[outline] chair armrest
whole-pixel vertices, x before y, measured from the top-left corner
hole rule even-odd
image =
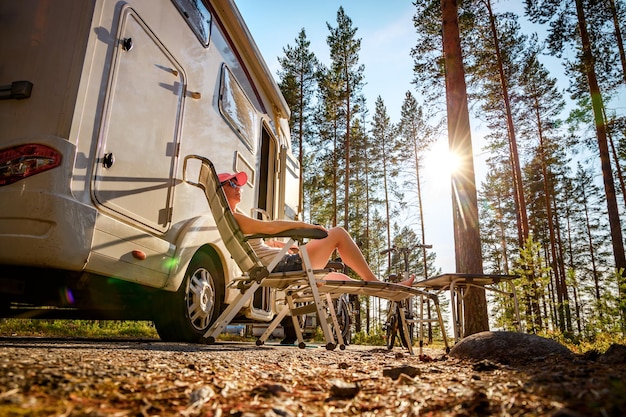
[[[291,229],[281,232],[273,234],[257,234],[249,235],[245,236],[244,240],[263,238],[286,237],[291,238],[295,240],[310,239],[321,239],[327,237],[328,233],[324,230],[320,229],[308,228],[298,228],[296,229]]]
[[[337,261],[333,261],[331,260],[326,264],[325,268],[331,269],[334,271],[344,272],[345,268],[345,264],[343,262]]]

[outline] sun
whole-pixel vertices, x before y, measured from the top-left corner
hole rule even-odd
[[[458,172],[462,164],[462,158],[449,150],[448,145],[445,141],[439,141],[426,153],[424,161],[425,175],[427,175],[429,179],[440,180],[443,182],[449,183],[451,177],[454,173]]]

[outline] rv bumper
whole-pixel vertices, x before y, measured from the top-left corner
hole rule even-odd
[[[71,193],[70,184],[75,156],[75,146],[65,139],[55,136],[44,135],[35,137],[17,139],[3,143],[8,148],[28,143],[42,144],[56,150],[63,157],[60,165],[48,170],[0,187],[0,265],[29,266],[79,271],[83,269],[89,255],[94,229],[96,214],[95,208],[80,202]]]
[[[0,207],[0,264],[43,267],[78,271],[83,269],[89,254],[96,214],[95,210],[67,196],[48,194],[40,191],[23,192],[19,190],[0,190],[0,200],[7,202]]]

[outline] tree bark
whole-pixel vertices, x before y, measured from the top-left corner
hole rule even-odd
[[[461,162],[459,170],[453,173],[451,178],[456,264],[456,272],[483,274],[482,255],[478,219],[478,209],[467,96],[459,33],[457,0],[441,0],[443,44],[446,75],[447,116],[450,151],[459,157]],[[484,331],[489,329],[486,299],[484,289],[472,288],[467,291],[464,314],[465,336]]]
[[[500,83],[502,90],[502,96],[506,114],[507,122],[507,129],[509,136],[509,145],[513,183],[514,193],[514,201],[516,208],[516,214],[518,230],[518,243],[521,248],[526,242],[529,235],[529,226],[521,172],[516,136],[505,73],[504,71],[496,24],[491,5],[491,0],[486,0],[485,2],[488,12],[498,67]]]
[[[594,116],[604,184],[612,243],[619,290],[621,323],[622,331],[626,334],[626,299],[624,278],[622,276],[626,267],[626,260],[613,177],[607,139],[606,124],[603,114],[604,106],[595,71],[590,38],[588,33],[582,0],[576,0],[576,7],[583,54],[582,58],[584,70],[587,77]]]

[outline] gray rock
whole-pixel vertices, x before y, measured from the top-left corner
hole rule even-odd
[[[626,364],[626,346],[618,344],[612,344],[609,348],[604,354],[599,357],[598,362],[608,364]]]
[[[488,360],[500,363],[530,362],[544,359],[548,356],[559,356],[571,359],[575,356],[570,350],[558,342],[532,334],[509,332],[482,332],[464,338],[451,349],[449,356],[461,359]]]
[[[383,369],[383,375],[397,381],[401,374],[404,374],[412,378],[419,375],[421,371],[417,368],[409,365],[405,365],[397,367],[389,367]]]
[[[336,399],[350,399],[355,397],[360,391],[360,387],[358,383],[348,382],[338,379],[334,379],[330,381],[331,383],[331,388],[330,390],[331,394],[331,398]]]

